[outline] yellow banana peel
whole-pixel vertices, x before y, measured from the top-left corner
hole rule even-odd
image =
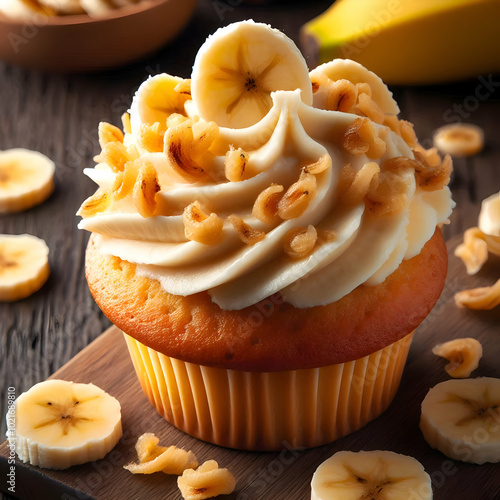
[[[337,0],[327,11],[301,27],[301,43],[310,68],[338,57],[356,60],[380,76],[388,84],[431,84],[448,82],[500,72],[500,0]]]

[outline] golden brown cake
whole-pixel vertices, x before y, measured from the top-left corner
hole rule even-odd
[[[80,228],[93,232],[86,255],[86,274],[91,292],[100,308],[124,333],[138,378],[151,403],[170,423],[199,438],[229,447],[262,450],[322,445],[361,427],[387,408],[398,387],[414,330],[427,316],[443,290],[448,257],[439,226],[447,222],[453,205],[447,185],[451,171],[451,160],[419,145],[411,124],[398,118],[399,108],[380,78],[353,61],[335,60],[310,72],[293,41],[268,26],[247,21],[218,30],[199,50],[190,81],[164,74],[150,78],[139,89],[123,122],[125,134],[110,124],[100,124],[99,135],[102,150],[95,168],[86,172],[100,187],[82,206]]]

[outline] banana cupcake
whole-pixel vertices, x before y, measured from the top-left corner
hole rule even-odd
[[[151,403],[165,419],[189,434],[220,445],[250,450],[276,450],[284,446],[309,447],[330,442],[365,425],[387,407],[397,391],[414,330],[426,318],[443,289],[448,257],[439,226],[448,220],[453,204],[448,186],[452,161],[419,146],[411,124],[398,118],[399,109],[387,87],[376,75],[351,60],[335,60],[310,71],[292,40],[267,25],[247,21],[226,26],[210,36],[197,54],[190,81],[162,73],[143,82],[123,120],[124,131],[104,122],[98,129],[102,151],[96,158],[96,167],[85,171],[100,187],[80,208],[80,228],[92,232],[86,255],[86,277],[99,308],[123,331],[139,380]]]

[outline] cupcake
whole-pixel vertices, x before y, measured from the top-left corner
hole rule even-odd
[[[448,221],[453,204],[448,186],[452,162],[419,145],[411,124],[398,118],[399,109],[389,90],[377,76],[352,60],[335,60],[310,71],[292,40],[266,25],[247,21],[226,26],[210,36],[197,54],[190,81],[162,73],[143,82],[123,120],[123,131],[109,124],[99,124],[101,149],[95,168],[85,171],[100,187],[80,208],[80,228],[92,232],[86,255],[86,278],[97,305],[124,334],[142,388],[157,411],[171,424],[200,439],[237,449],[260,450],[318,446],[357,430],[385,410],[397,391],[414,330],[428,315],[443,289],[447,266],[447,252],[439,227]]]

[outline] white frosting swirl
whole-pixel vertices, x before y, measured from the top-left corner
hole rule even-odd
[[[80,221],[79,227],[98,234],[95,239],[100,251],[137,264],[137,273],[159,281],[166,292],[185,296],[206,290],[222,309],[242,309],[278,292],[295,307],[310,307],[335,302],[361,284],[375,285],[380,283],[397,268],[402,261],[417,255],[434,233],[436,225],[446,223],[453,206],[449,188],[425,192],[416,185],[413,170],[402,173],[409,187],[410,200],[407,206],[395,214],[375,218],[367,216],[364,203],[349,207],[340,200],[337,188],[340,170],[348,162],[356,171],[371,160],[364,155],[355,156],[344,150],[340,139],[346,128],[358,115],[320,109],[321,93],[316,94],[314,106],[308,106],[300,100],[300,91],[276,91],[272,95],[272,108],[262,120],[249,128],[239,129],[221,128],[214,150],[222,152],[214,158],[209,181],[190,184],[174,173],[164,153],[144,153],[157,170],[162,190],[157,196],[161,203],[177,210],[177,215],[142,218],[128,197],[115,203],[106,211]],[[273,225],[264,224],[252,216],[252,207],[257,196],[273,182],[288,187],[297,180],[303,160],[316,160],[326,153],[331,157],[332,167],[317,175],[317,194],[301,216]],[[224,223],[224,237],[219,244],[207,245],[188,240],[184,233],[182,210],[197,199],[209,213],[214,212],[224,219],[230,214],[237,214],[252,226],[266,232],[265,239],[253,245],[242,243],[231,223]],[[283,250],[283,237],[291,228],[309,226],[336,232],[336,237],[319,245],[303,259],[293,260]],[[224,157],[230,146],[246,150],[250,158],[247,168],[253,176],[240,182],[230,182],[224,176]],[[386,136],[386,152],[376,163],[398,156],[414,157],[410,148],[400,136],[391,131]],[[105,163],[85,171],[102,189],[110,189],[116,175]],[[386,86],[382,99],[397,108]],[[134,123],[142,122],[137,109],[133,117]],[[189,100],[186,104],[187,114],[194,112]],[[134,134],[127,134],[125,141],[134,141]],[[385,127],[375,124],[378,130]]]

